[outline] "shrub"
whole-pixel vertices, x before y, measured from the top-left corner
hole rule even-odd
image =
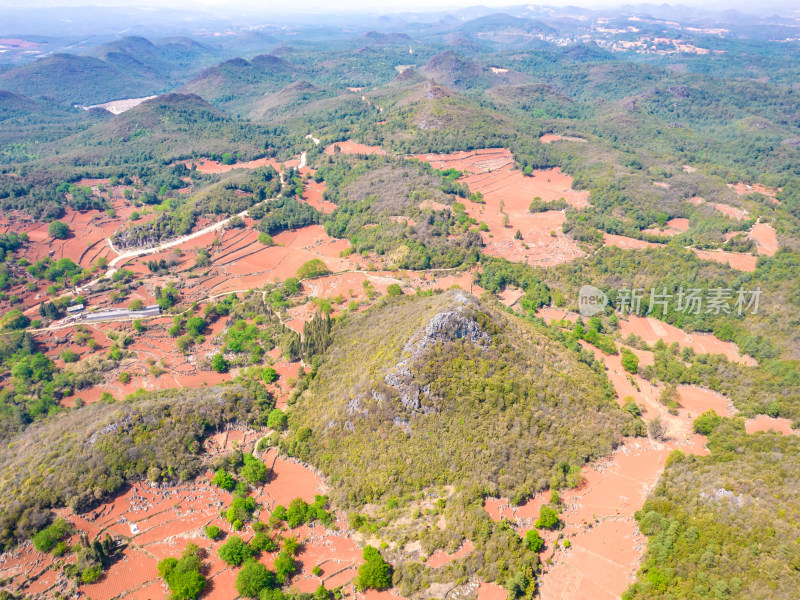
[[[66,363],[72,363],[77,361],[79,357],[78,354],[71,350],[68,349],[61,353],[62,360]]]
[[[363,558],[366,562],[360,566],[358,571],[358,575],[355,582],[357,588],[362,591],[368,589],[383,590],[389,588],[392,582],[392,567],[383,558],[377,549],[371,546],[366,546],[363,551]]]
[[[235,479],[224,469],[219,469],[215,474],[212,480],[212,484],[226,490],[232,490],[236,483]]]
[[[222,373],[228,371],[229,364],[222,353],[216,353],[212,359],[211,365],[213,370],[219,373]]]
[[[239,572],[236,579],[235,586],[240,596],[248,598],[258,598],[261,591],[275,586],[276,574],[270,571],[262,564],[254,560],[248,560]]]
[[[540,507],[539,517],[535,523],[536,528],[552,529],[556,528],[560,523],[558,512],[550,506],[544,505]]]
[[[319,565],[315,565],[312,569],[312,573],[313,575],[318,577],[322,574],[322,570],[320,566]]]
[[[221,529],[215,525],[209,525],[205,527],[205,532],[208,538],[212,540],[215,540],[219,538],[221,533]]]
[[[544,541],[536,529],[532,529],[526,532],[525,540],[528,549],[534,552],[539,552],[544,545]]]
[[[389,296],[399,296],[404,294],[400,285],[396,283],[392,283],[387,287],[387,292]]]
[[[120,383],[125,384],[129,383],[131,380],[131,374],[123,371],[119,373],[118,380],[119,378]]]
[[[54,221],[49,224],[48,229],[48,235],[55,239],[66,239],[69,235],[70,231],[69,227],[64,222]]]
[[[129,303],[128,308],[129,310],[134,311],[139,311],[144,309],[144,304],[143,300],[139,299],[135,299]]]
[[[263,232],[258,235],[258,242],[266,246],[270,246],[274,245],[274,241],[272,237],[268,234]]]
[[[241,537],[233,535],[219,548],[218,553],[219,557],[227,564],[233,566],[239,566],[253,556],[253,551],[250,546],[243,541]]]

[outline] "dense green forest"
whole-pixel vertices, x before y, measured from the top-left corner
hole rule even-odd
[[[719,422],[709,440],[710,456],[686,456],[675,450],[654,493],[637,514],[639,527],[650,539],[639,579],[622,597],[628,600],[643,598],[747,598],[752,597],[793,598],[800,584],[800,550],[797,543],[800,536],[795,516],[798,510],[796,489],[800,443],[796,437],[771,434],[745,435],[741,421],[730,419]]]

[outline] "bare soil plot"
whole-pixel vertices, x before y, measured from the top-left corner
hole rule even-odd
[[[261,167],[273,166],[280,171],[281,164],[273,158],[264,157],[250,161],[228,165],[223,164],[217,161],[213,161],[208,159],[201,159],[185,161],[186,166],[191,169],[192,165],[196,166],[198,172],[206,174],[219,174],[228,172],[235,169],[255,169]]]
[[[674,326],[654,318],[631,315],[619,321],[620,333],[623,339],[632,334],[640,336],[648,344],[653,346],[660,338],[668,345],[677,342],[680,346],[692,348],[695,352],[705,354],[723,354],[730,361],[751,366],[758,364],[753,358],[741,354],[735,343],[722,341],[712,334],[706,333],[688,333]]]
[[[746,210],[737,208],[726,204],[719,203],[715,203],[714,208],[726,216],[730,218],[738,220],[742,220],[747,218],[749,213]]]
[[[779,432],[785,435],[797,435],[798,431],[791,429],[792,422],[786,418],[773,418],[766,415],[757,415],[756,417],[749,419],[745,422],[745,429],[748,434],[771,431]]]
[[[437,551],[429,556],[425,563],[426,567],[437,568],[443,566],[459,558],[461,558],[471,553],[475,548],[474,544],[469,540],[466,540],[457,551],[451,555],[444,551]]]
[[[757,261],[757,257],[752,255],[740,253],[733,253],[721,251],[710,251],[693,248],[693,251],[697,257],[703,260],[707,260],[727,265],[734,269],[747,272],[751,272],[755,271]]]
[[[783,189],[781,188],[772,188],[759,183],[751,184],[743,182],[738,182],[735,184],[728,184],[728,186],[736,191],[739,196],[749,195],[755,192],[771,198],[774,202],[778,202],[775,195]]]
[[[585,143],[588,141],[582,138],[571,136],[565,136],[554,134],[545,134],[540,137],[540,142],[544,144],[548,144],[553,142],[562,141],[568,141],[581,143]]]
[[[755,224],[749,233],[747,238],[755,241],[758,254],[763,255],[772,256],[778,251],[779,245],[775,229],[769,224],[760,222]]]
[[[348,141],[336,142],[325,148],[324,153],[330,155],[336,154],[336,149],[338,146],[339,152],[346,154],[361,154],[368,155],[372,154],[385,155],[388,153],[379,146],[371,146],[362,144],[351,140],[346,140]]]
[[[604,246],[614,246],[623,249],[644,249],[654,247],[659,247],[660,245],[656,243],[646,241],[619,235],[603,232]]]

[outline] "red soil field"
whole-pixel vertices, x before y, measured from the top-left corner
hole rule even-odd
[[[730,361],[752,366],[757,364],[755,360],[748,356],[740,354],[738,347],[731,342],[723,342],[712,334],[704,333],[688,333],[678,328],[651,317],[642,317],[630,315],[625,319],[621,319],[619,323],[620,333],[623,339],[632,334],[640,336],[647,344],[653,345],[661,338],[668,346],[675,342],[684,347],[691,347],[695,352],[705,354],[724,354]]]
[[[725,215],[731,218],[738,220],[742,220],[748,217],[748,212],[745,210],[730,206],[730,205],[719,203],[715,203],[714,208]]]
[[[466,540],[457,551],[451,555],[446,552],[440,550],[430,555],[425,563],[427,567],[437,568],[447,564],[457,559],[465,556],[472,552],[475,548],[474,544],[470,541]]]
[[[696,418],[704,412],[711,410],[715,411],[720,416],[728,417],[732,415],[732,405],[728,399],[722,395],[712,391],[693,386],[682,385],[677,388],[680,398],[679,402],[681,406],[678,414],[690,420]]]
[[[628,237],[603,232],[604,245],[609,246],[614,246],[623,249],[643,249],[653,247],[659,247],[659,244]]]
[[[335,149],[337,145],[341,153],[348,154],[361,154],[368,155],[372,154],[385,155],[388,153],[379,146],[371,146],[362,144],[348,139],[347,141],[337,142],[330,145],[324,149],[324,153],[330,155],[335,154]]]
[[[650,439],[628,438],[610,455],[583,469],[584,480],[580,486],[562,493],[562,500],[567,508],[561,515],[566,525],[561,532],[571,543],[569,550],[556,545],[553,534],[545,534],[547,555],[555,549],[552,566],[546,565],[541,581],[541,598],[548,600],[617,599],[633,580],[646,544],[646,538],[639,533],[633,514],[640,508],[659,478],[669,452],[678,447],[688,452],[705,453],[704,438],[691,432],[691,420],[681,415],[671,416],[657,400],[661,390],[639,377],[627,374],[622,368],[620,356],[609,356],[584,343],[597,357],[606,363],[608,375],[615,387],[620,403],[625,396],[631,396],[643,409],[643,415],[648,419],[657,414],[667,426],[667,437],[665,443]],[[531,502],[547,502],[548,492],[533,498]]]
[[[523,297],[525,292],[518,288],[507,287],[506,289],[497,294],[498,298],[502,304],[511,307],[515,306],[519,300]]]
[[[98,582],[81,588],[81,596],[97,600],[109,600],[120,597],[146,599],[167,597],[169,591],[157,574],[156,563],[166,557],[179,555],[189,542],[194,542],[206,551],[207,576],[210,580],[202,598],[228,599],[236,596],[234,583],[238,569],[228,567],[217,557],[217,550],[224,540],[212,541],[204,533],[204,526],[214,523],[229,535],[234,533],[227,522],[219,516],[219,510],[230,504],[232,495],[208,483],[211,472],[191,483],[164,487],[142,482],[135,484],[116,498],[80,515],[74,515],[70,509],[60,509],[57,513],[71,522],[76,529],[87,532],[91,538],[108,533],[123,537],[129,544],[120,559],[114,563]],[[346,519],[337,513],[336,529],[327,529],[319,525],[305,526],[280,532],[285,537],[293,534],[302,544],[297,556],[298,571],[290,585],[299,591],[314,591],[323,581],[329,589],[350,584],[363,560],[354,534],[347,530]],[[11,553],[4,554],[0,563],[0,576],[15,586],[27,581],[26,594],[64,592],[70,584],[59,570],[50,570],[54,558],[34,551],[29,541]],[[258,517],[266,522],[269,509],[280,503],[286,506],[293,498],[301,497],[310,502],[316,494],[326,492],[323,483],[309,468],[290,459],[279,458],[275,461],[274,478],[256,490],[256,499],[266,507]],[[263,432],[229,429],[209,437],[205,445],[209,458],[238,447],[251,452]],[[378,600],[397,598],[391,591],[365,595]],[[272,568],[276,554],[265,553],[258,560]],[[268,466],[273,464],[274,451],[268,451],[262,458]],[[253,535],[249,527],[239,533],[246,541]],[[318,564],[323,572],[318,578],[310,572]],[[467,542],[457,555],[463,555],[468,547]]]
[[[667,221],[665,228],[661,229],[655,228],[650,228],[642,230],[642,232],[647,234],[661,236],[671,237],[687,231],[689,227],[689,219],[683,218],[675,218]]]
[[[778,251],[779,245],[775,229],[769,224],[759,222],[754,225],[747,238],[756,241],[756,249],[759,255],[773,256]]]
[[[588,142],[585,139],[571,136],[563,136],[555,134],[545,134],[540,137],[540,143],[547,144],[558,141],[569,141],[583,143]]]
[[[476,600],[506,600],[508,597],[508,591],[495,583],[487,583],[481,582],[478,588]]]
[[[687,201],[692,204],[696,206],[698,206],[705,203],[705,199],[701,197],[697,196],[690,198]]]
[[[771,188],[758,183],[752,184],[748,184],[743,182],[739,182],[735,184],[728,184],[728,186],[736,191],[739,196],[742,196],[754,193],[754,192],[762,194],[770,198],[777,203],[775,196],[783,188]]]
[[[683,232],[688,231],[690,223],[688,218],[674,218],[666,222],[667,226],[671,228]]]
[[[472,217],[487,224],[489,231],[482,234],[487,254],[533,265],[550,266],[578,258],[584,254],[575,242],[563,234],[562,227],[565,217],[561,210],[530,214],[529,205],[535,196],[550,201],[562,198],[578,208],[588,205],[588,193],[571,190],[572,178],[555,169],[534,171],[533,176],[527,177],[513,168],[514,164],[512,153],[505,149],[487,149],[442,155],[419,155],[412,157],[428,162],[436,169],[456,168],[466,174],[459,180],[467,183],[472,192],[482,192],[485,204],[464,201],[466,212]],[[517,229],[521,233],[523,240],[514,239]],[[508,227],[503,224],[504,216],[508,216]]]
[[[755,271],[757,261],[757,257],[748,254],[724,252],[725,251],[709,251],[692,248],[693,251],[697,257],[701,259],[729,265],[731,268],[742,271],[749,272]]]
[[[773,418],[766,415],[758,415],[745,421],[745,429],[748,434],[759,432],[763,432],[772,431],[781,433],[785,435],[797,435],[798,431],[791,429],[792,422],[786,418]]]
[[[330,213],[334,211],[337,206],[333,203],[323,199],[323,194],[326,188],[326,182],[318,183],[312,179],[307,179],[304,184],[304,189],[302,199],[308,204],[323,213]]]
[[[186,166],[191,169],[192,164],[196,165],[197,171],[201,173],[210,174],[216,174],[225,173],[235,169],[254,169],[260,167],[272,166],[279,170],[281,169],[280,163],[274,159],[265,157],[251,161],[229,165],[224,165],[216,161],[204,159],[185,161]]]

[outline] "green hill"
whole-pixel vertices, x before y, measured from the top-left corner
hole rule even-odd
[[[486,306],[465,292],[455,291],[432,297],[401,297],[365,314],[353,316],[337,327],[332,344],[311,386],[298,400],[291,413],[292,423],[313,432],[302,454],[331,477],[333,496],[341,505],[353,507],[439,485],[450,484],[520,499],[552,485],[561,485],[564,472],[613,449],[629,417],[617,408],[608,380],[579,360],[578,356],[527,323]]]
[[[7,71],[0,75],[0,88],[29,96],[48,98],[64,103],[90,105],[118,99],[140,97],[166,91],[218,57],[218,51],[184,38],[174,38],[152,42],[142,37],[127,37],[95,48],[87,55],[59,53]]]
[[[278,91],[290,84],[301,70],[278,57],[267,55],[259,55],[248,61],[241,58],[231,59],[204,70],[181,88],[181,92],[197,94],[212,103],[231,111],[246,113],[258,99]]]

